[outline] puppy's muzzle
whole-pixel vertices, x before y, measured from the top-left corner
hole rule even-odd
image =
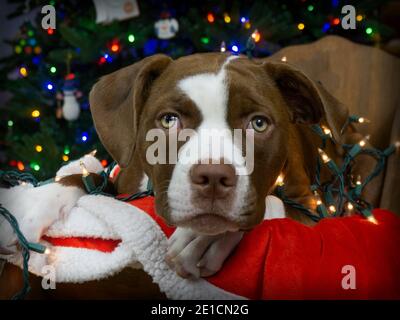
[[[189,172],[192,191],[194,194],[194,202],[197,208],[201,210],[196,215],[189,218],[183,224],[202,234],[215,235],[230,230],[238,230],[237,224],[228,216],[229,208],[237,186],[238,180],[235,169],[231,164],[197,164],[193,165]]]
[[[229,164],[195,164],[190,171],[190,177],[193,191],[200,197],[207,199],[224,199],[235,189],[237,182],[237,175],[233,166]]]

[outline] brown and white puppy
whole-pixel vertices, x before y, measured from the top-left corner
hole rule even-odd
[[[309,186],[313,180],[320,139],[310,130],[309,125],[319,123],[329,126],[335,139],[340,140],[340,131],[347,118],[347,109],[325,91],[321,85],[311,80],[300,71],[285,63],[249,59],[243,56],[231,56],[220,53],[202,53],[173,60],[165,55],[154,55],[104,77],[95,85],[90,94],[90,105],[96,128],[101,140],[108,151],[122,168],[115,183],[119,193],[131,193],[139,190],[148,177],[152,182],[155,193],[156,211],[168,223],[179,227],[171,240],[169,259],[171,265],[183,276],[206,276],[216,272],[241,238],[242,231],[254,228],[265,216],[266,197],[273,191],[278,176],[283,173],[287,196],[311,207],[315,206]],[[167,145],[173,136],[185,129],[193,129],[194,133],[188,140],[177,142],[179,156],[189,151],[192,162],[181,162],[162,164],[150,164],[146,155],[153,142],[145,138],[151,129],[159,129],[165,132]],[[243,162],[231,161],[233,155],[240,160],[244,160],[245,154],[228,133],[235,129],[250,130],[254,140],[254,167],[245,174],[237,175]],[[196,149],[203,144],[202,137],[211,130],[224,139],[224,150],[216,156],[206,148]],[[328,153],[332,158],[337,159],[333,145],[328,145]],[[289,210],[288,215],[306,222],[304,218]],[[172,151],[166,148],[167,158]],[[328,173],[322,172],[322,180]],[[221,160],[218,165],[213,160]]]

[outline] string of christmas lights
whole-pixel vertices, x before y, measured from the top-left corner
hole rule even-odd
[[[315,179],[310,189],[314,196],[314,202],[316,205],[316,215],[312,208],[308,208],[301,204],[290,199],[285,196],[285,191],[283,177],[279,176],[276,183],[275,193],[285,204],[298,210],[310,218],[314,221],[318,221],[324,218],[342,216],[347,213],[359,212],[372,223],[378,223],[372,214],[373,206],[362,198],[362,192],[369,182],[380,174],[385,166],[387,158],[400,148],[400,142],[397,142],[382,151],[375,148],[365,148],[369,139],[369,134],[355,144],[343,144],[342,147],[345,153],[342,165],[336,164],[334,160],[330,158],[324,150],[329,139],[335,145],[330,129],[323,126],[313,125],[311,129],[321,137],[321,147],[317,149],[319,156],[317,160]],[[351,173],[352,165],[356,157],[362,154],[366,154],[376,159],[377,163],[374,169],[362,183],[360,175],[355,182]],[[328,181],[321,183],[320,174],[322,166],[326,166],[330,171],[332,178]],[[362,117],[354,116],[350,116],[341,132],[343,132],[350,123],[363,123],[369,121]]]

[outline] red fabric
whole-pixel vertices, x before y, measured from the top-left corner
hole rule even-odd
[[[45,236],[43,236],[42,239],[50,243],[54,246],[68,247],[83,248],[89,249],[96,250],[108,253],[112,252],[119,244],[122,240],[116,240],[96,238],[76,237],[56,238]]]
[[[378,222],[374,224],[358,216],[323,220],[313,227],[308,227],[289,219],[278,219],[265,221],[246,234],[233,253],[225,263],[223,269],[215,275],[206,280],[227,291],[252,299],[400,299],[400,218],[387,210],[377,209],[373,213]],[[119,243],[112,240],[73,238],[57,239],[45,238],[54,245],[90,248],[110,253]],[[153,197],[147,197],[129,202],[146,212],[157,222],[168,238],[176,229],[167,226],[163,220],[155,214]],[[356,289],[343,289],[341,283],[346,274],[342,274],[342,268],[346,265],[354,266],[356,273]]]
[[[206,280],[227,291],[253,299],[400,299],[400,218],[386,210],[376,209],[373,213],[379,224],[374,224],[359,216],[323,220],[313,227],[308,227],[290,219],[278,219],[265,221],[244,236],[235,251],[226,261],[222,270]],[[148,213],[157,222],[168,237],[173,233],[174,229],[167,226],[154,212],[154,197],[147,197],[130,202]],[[356,289],[342,289],[342,280],[348,273],[342,274],[342,268],[347,265],[355,266]]]
[[[168,226],[162,218],[155,213],[154,197],[147,196],[149,197],[145,197],[138,199],[134,200],[130,202],[129,203],[142,210],[152,217],[153,220],[155,220],[162,230],[167,237],[169,238],[175,230],[175,228],[173,227]]]

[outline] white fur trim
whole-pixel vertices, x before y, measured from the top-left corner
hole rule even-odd
[[[91,237],[89,236],[105,239],[111,239],[118,240],[119,238],[118,234],[109,228],[107,226],[103,221],[92,214],[86,210],[79,207],[75,207],[70,213],[67,219],[57,221],[47,230],[45,234],[50,237]]]

